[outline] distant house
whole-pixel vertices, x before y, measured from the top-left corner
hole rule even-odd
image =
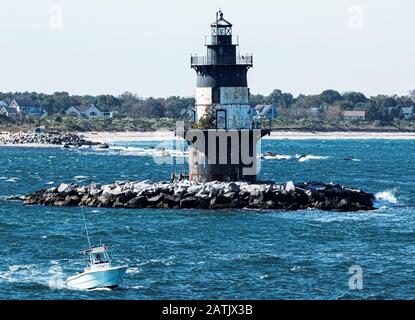
[[[8,106],[8,104],[3,101],[0,101],[0,115],[9,116],[8,114],[8,110],[6,109]]]
[[[410,107],[402,107],[401,110],[401,115],[406,119],[412,118],[414,114],[414,107],[412,106]],[[398,108],[396,107],[389,107],[388,109],[389,113],[391,113]]]
[[[305,109],[305,111],[304,111],[307,115],[312,117],[316,117],[320,115],[323,109],[322,107],[313,107]]]
[[[343,111],[343,119],[347,121],[351,121],[364,120],[366,119],[366,112],[364,111]]]
[[[18,112],[16,108],[11,108],[7,106],[2,106],[0,109],[0,115],[3,115],[10,118],[16,118],[18,114]]]
[[[47,114],[47,112],[40,107],[37,103],[27,100],[20,100],[16,99],[12,101],[13,102],[9,105],[9,109],[10,108],[16,109],[18,114],[21,114],[29,116],[37,116],[39,117],[48,115]]]
[[[278,113],[277,111],[277,107],[273,105],[267,105],[261,104],[263,105],[257,105],[255,108],[256,112],[259,117],[263,119],[267,119],[271,120],[276,118]]]
[[[111,112],[107,112],[102,110],[93,104],[89,105],[91,106],[73,106],[69,108],[66,112],[67,115],[77,116],[89,118],[113,118],[113,113]]]
[[[413,117],[414,115],[414,108],[413,106],[411,107],[403,107],[402,109],[402,113],[405,119],[408,119]]]

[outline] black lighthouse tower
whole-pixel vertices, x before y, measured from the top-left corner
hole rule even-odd
[[[269,130],[261,130],[255,111],[250,107],[250,92],[248,87],[247,76],[248,70],[253,67],[253,58],[252,54],[241,55],[239,51],[239,38],[232,34],[232,24],[224,18],[223,12],[219,11],[216,15],[216,19],[211,25],[211,34],[205,37],[206,55],[202,56],[191,55],[191,67],[196,71],[197,79],[195,102],[195,123],[193,127],[199,131],[189,130],[185,135],[190,145],[189,158],[189,180],[194,181],[205,182],[214,180],[225,181],[256,181],[256,171],[250,170],[257,167],[257,143],[261,137],[269,133]],[[247,161],[248,157],[252,161]]]
[[[232,35],[232,24],[223,18],[223,13],[219,10],[215,22],[211,24],[211,35],[205,37],[205,44],[207,48],[207,52],[205,56],[191,56],[191,65],[197,74],[196,105],[196,120],[199,121],[205,114],[209,106],[214,112],[220,104],[227,112],[219,114],[220,118],[215,127],[222,129],[238,128],[249,128],[248,119],[244,113],[249,111],[249,91],[247,81],[247,75],[248,71],[253,65],[253,55],[240,55],[238,37]],[[238,114],[233,114],[232,108],[226,108],[226,105],[239,105]],[[233,119],[233,123],[229,122]],[[246,110],[239,110],[242,108]]]

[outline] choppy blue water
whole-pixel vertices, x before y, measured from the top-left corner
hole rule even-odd
[[[415,299],[415,232],[414,228],[415,200],[415,141],[386,140],[278,141],[264,140],[262,150],[292,156],[288,161],[269,160],[262,162],[261,179],[285,182],[289,180],[335,182],[377,193],[390,201],[375,212],[342,213],[313,210],[293,212],[277,211],[273,212],[237,211],[84,209],[93,240],[111,244],[114,263],[129,264],[124,286],[118,290],[79,291],[65,288],[63,280],[84,267],[83,257],[77,252],[86,247],[80,208],[24,207],[20,203],[5,201],[4,196],[26,193],[63,182],[112,182],[116,180],[169,180],[172,164],[156,165],[150,156],[140,156],[135,153],[136,147],[156,146],[149,142],[128,143],[128,149],[103,151],[12,148],[0,147],[0,299],[284,299],[351,299],[358,298],[381,299]],[[351,290],[349,286],[349,267],[359,264],[363,271],[363,290]],[[315,155],[309,161],[299,162],[295,154]],[[344,161],[349,155],[360,161]]]

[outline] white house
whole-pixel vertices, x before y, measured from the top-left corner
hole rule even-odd
[[[89,105],[91,106],[73,106],[69,108],[66,112],[67,115],[78,116],[89,118],[113,118],[113,113],[111,112],[107,112],[102,110],[93,104]]]
[[[17,112],[17,114],[23,114],[29,116],[36,116],[40,117],[48,115],[47,114],[47,112],[40,107],[37,103],[27,100],[15,100],[17,99],[13,100],[9,107],[15,109]]]
[[[366,112],[364,111],[343,111],[343,116],[344,120],[349,121],[365,120],[366,118]]]
[[[0,109],[0,115],[3,115],[10,118],[16,118],[18,114],[18,112],[16,108],[11,108],[7,106],[2,106]]]

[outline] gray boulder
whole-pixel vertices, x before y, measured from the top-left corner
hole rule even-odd
[[[126,207],[131,208],[143,208],[147,207],[148,201],[146,197],[144,196],[138,196],[132,199],[127,202]]]
[[[198,206],[198,199],[194,197],[190,197],[188,198],[182,199],[180,202],[180,208],[186,209],[197,208]]]

